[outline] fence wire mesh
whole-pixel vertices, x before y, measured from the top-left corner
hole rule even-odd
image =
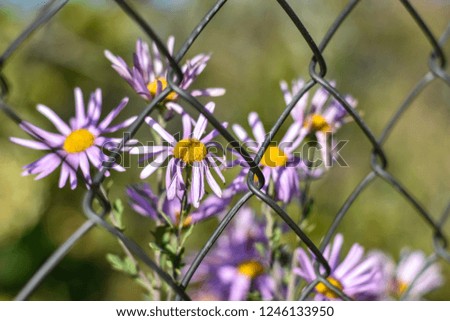
[[[311,51],[312,56],[309,68],[310,78],[302,89],[285,108],[269,132],[254,159],[249,155],[230,131],[223,126],[221,121],[208,112],[202,104],[188,92],[179,86],[183,76],[180,63],[196,40],[227,2],[227,0],[218,0],[193,30],[178,52],[172,56],[157,34],[155,27],[148,22],[126,0],[115,0],[116,4],[129,16],[156,45],[169,64],[168,87],[149,104],[145,108],[127,131],[128,135],[124,138],[103,169],[98,172],[85,196],[83,205],[86,222],[71,235],[45,262],[17,295],[16,300],[26,300],[80,239],[93,227],[100,226],[122,242],[126,248],[157,274],[170,286],[180,299],[191,300],[186,291],[193,276],[210,250],[241,207],[252,198],[257,198],[268,205],[292,230],[316,258],[315,271],[318,277],[308,285],[302,294],[301,299],[306,299],[318,284],[322,283],[333,290],[344,300],[352,300],[327,280],[331,267],[322,254],[348,211],[357,198],[376,180],[381,180],[395,189],[416,211],[433,232],[434,253],[429,259],[429,264],[440,258],[450,263],[450,253],[448,249],[448,235],[444,235],[444,227],[450,215],[450,203],[445,211],[439,215],[432,215],[402,183],[388,171],[388,159],[384,150],[384,146],[392,130],[415,100],[427,86],[438,81],[450,86],[450,76],[446,71],[446,57],[442,48],[450,35],[450,24],[440,38],[435,37],[424,20],[408,0],[400,0],[404,8],[417,25],[417,30],[429,41],[430,51],[428,63],[429,71],[419,79],[389,120],[378,138],[362,118],[349,104],[342,93],[327,80],[327,64],[323,53],[343,23],[353,12],[360,0],[351,0],[338,15],[320,42],[315,41],[299,16],[286,0],[277,0],[278,4],[299,31],[298,41]],[[197,111],[206,117],[209,122],[231,145],[245,160],[251,167],[247,180],[248,191],[227,213],[198,253],[179,284],[153,261],[140,246],[118,229],[108,223],[107,217],[111,210],[111,204],[102,187],[106,172],[116,161],[118,151],[132,138],[143,124],[146,116],[150,115],[158,104],[171,92],[175,92],[190,108],[189,112]],[[370,170],[364,178],[354,189],[336,214],[320,244],[315,244],[302,229],[293,220],[290,215],[265,193],[260,189],[264,184],[264,177],[258,165],[264,153],[297,102],[313,88],[319,86],[325,90],[341,104],[353,119],[372,147]],[[7,117],[18,124],[23,124],[23,120],[6,101],[9,91],[8,82],[2,71],[8,60],[35,31],[54,17],[69,1],[53,0],[42,9],[35,20],[13,41],[0,57],[0,107]],[[94,201],[98,201],[101,206],[101,211],[95,210]],[[255,174],[258,180],[253,179]]]

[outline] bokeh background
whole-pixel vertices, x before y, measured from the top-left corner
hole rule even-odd
[[[24,118],[48,129],[52,128],[34,108],[38,102],[54,108],[65,120],[73,114],[73,87],[80,86],[86,95],[98,87],[103,88],[105,109],[113,108],[125,95],[131,98],[127,112],[130,116],[142,110],[144,103],[111,68],[103,53],[106,48],[130,60],[136,39],[145,35],[113,2],[114,1],[72,1],[49,23],[41,29],[7,62],[4,71],[12,90],[7,102]],[[280,79],[306,78],[311,54],[293,25],[275,1],[229,1],[229,2],[197,40],[187,57],[203,52],[213,52],[212,59],[195,86],[226,87],[227,95],[216,99],[218,117],[224,121],[245,123],[248,112],[255,110],[260,114],[267,127],[273,124],[285,105],[278,86]],[[335,79],[340,90],[356,97],[365,120],[375,133],[379,134],[407,93],[426,72],[430,46],[413,21],[397,0],[362,1],[332,40],[325,54],[328,65],[328,79]],[[43,155],[8,142],[8,136],[26,137],[14,123],[0,113],[0,300],[11,300],[40,265],[85,219],[81,207],[83,190],[57,189],[58,173],[35,182],[32,177],[21,177],[21,167]],[[424,91],[405,114],[386,144],[390,170],[437,218],[450,200],[450,90],[437,80]],[[359,198],[351,208],[339,229],[345,235],[347,250],[354,241],[363,244],[366,249],[381,249],[397,258],[401,249],[407,247],[432,253],[432,232],[411,206],[389,185],[377,179]],[[131,280],[110,268],[105,258],[107,253],[121,253],[116,240],[101,229],[95,228],[82,239],[32,296],[33,300],[137,300],[143,298],[141,289]],[[318,242],[334,216],[354,187],[369,171],[371,145],[355,124],[349,124],[339,132],[339,138],[350,140],[342,153],[349,167],[332,169],[323,179],[313,184],[315,205],[311,220],[315,227],[311,234],[314,241]],[[157,0],[151,1],[131,1],[163,39],[175,34],[179,45],[215,1],[211,0]],[[0,53],[32,19],[45,1],[27,1],[0,0]],[[347,1],[298,0],[290,1],[316,40],[321,38]],[[446,29],[450,16],[450,1],[412,1],[435,35],[440,35]],[[151,223],[126,207],[126,233],[146,248]],[[127,184],[139,181],[139,169],[135,167],[122,174],[113,174],[112,197],[125,199],[124,188]],[[450,265],[442,263],[447,285],[427,296],[433,300],[450,300]],[[216,221],[197,225],[190,245],[192,250],[201,245]],[[138,135],[146,139],[149,133],[143,128]],[[290,207],[290,213],[298,213],[297,207]],[[450,44],[443,49],[450,54]],[[450,233],[450,223],[445,232]]]

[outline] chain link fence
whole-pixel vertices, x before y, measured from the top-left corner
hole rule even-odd
[[[408,0],[400,0],[406,12],[414,21],[422,36],[426,38],[430,44],[429,69],[410,91],[378,137],[362,118],[347,102],[344,95],[327,80],[327,62],[322,54],[341,26],[361,1],[351,0],[339,14],[324,36],[319,42],[311,36],[309,31],[287,1],[276,0],[279,5],[298,30],[298,41],[306,48],[310,50],[312,56],[309,68],[310,78],[302,89],[285,108],[269,132],[255,158],[251,157],[229,131],[223,126],[221,121],[208,112],[200,102],[186,91],[179,87],[182,77],[180,63],[196,40],[228,1],[220,0],[207,12],[185,41],[178,52],[172,56],[153,27],[125,0],[114,0],[117,4],[143,31],[156,45],[169,64],[168,87],[146,107],[127,131],[128,135],[116,149],[103,169],[96,174],[90,190],[86,192],[83,205],[86,222],[52,254],[17,295],[16,300],[26,300],[47,276],[67,254],[77,241],[95,226],[101,227],[121,241],[129,251],[156,273],[170,286],[180,299],[189,300],[186,290],[194,274],[214,244],[242,206],[252,198],[257,198],[268,205],[291,229],[316,258],[315,270],[318,277],[306,287],[300,299],[306,299],[320,282],[332,289],[344,300],[351,300],[342,291],[327,280],[330,270],[330,266],[322,254],[348,211],[357,198],[376,180],[381,180],[395,189],[416,211],[433,233],[434,254],[429,258],[429,265],[440,257],[450,263],[450,253],[447,249],[449,236],[444,234],[443,228],[450,215],[450,206],[437,218],[424,208],[411,192],[388,170],[388,159],[385,153],[384,146],[392,130],[406,111],[427,86],[438,81],[450,86],[450,76],[445,69],[447,58],[442,49],[450,34],[450,25],[439,39],[433,35],[426,23]],[[152,260],[141,247],[119,230],[109,224],[106,219],[111,210],[111,202],[107,197],[102,186],[106,172],[116,160],[118,151],[133,137],[144,122],[145,117],[151,114],[154,109],[170,92],[174,92],[191,107],[187,111],[196,111],[204,115],[212,126],[218,131],[245,160],[251,168],[248,181],[248,190],[225,215],[198,253],[179,284]],[[258,165],[266,149],[290,114],[296,103],[310,90],[319,86],[323,88],[343,106],[372,146],[370,170],[361,182],[357,185],[336,214],[320,244],[315,244],[301,228],[294,222],[290,215],[271,198],[259,189],[264,185],[264,177]],[[65,0],[53,0],[42,9],[35,20],[13,41],[0,57],[0,107],[7,117],[18,124],[22,124],[22,119],[6,101],[9,89],[7,80],[1,70],[12,54],[19,50],[23,42],[55,16],[69,1]],[[101,205],[101,211],[95,210],[94,201]],[[252,179],[255,174],[258,180]]]

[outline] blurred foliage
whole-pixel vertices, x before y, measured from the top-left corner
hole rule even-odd
[[[12,90],[7,102],[24,118],[46,128],[52,128],[34,109],[38,102],[54,108],[66,120],[74,113],[73,88],[79,85],[86,96],[97,87],[103,88],[105,113],[125,96],[132,98],[126,113],[132,115],[142,110],[144,103],[111,68],[103,53],[106,48],[130,61],[136,38],[146,36],[112,1],[97,1],[95,7],[75,0],[25,43],[6,64],[4,71]],[[274,1],[229,1],[194,44],[188,57],[201,52],[213,52],[212,60],[194,86],[226,87],[227,95],[217,99],[217,116],[223,121],[245,123],[247,113],[254,110],[259,112],[268,129],[285,106],[278,85],[281,79],[306,78],[311,54],[295,28]],[[430,46],[399,2],[388,0],[362,1],[337,33],[324,54],[329,68],[328,79],[335,79],[340,90],[356,97],[366,122],[378,134],[412,87],[426,71]],[[84,220],[80,204],[84,192],[57,188],[58,173],[36,183],[32,177],[21,178],[21,167],[43,154],[9,143],[8,136],[24,136],[16,125],[0,113],[0,174],[2,183],[0,187],[0,299],[11,299],[40,265]],[[449,140],[450,94],[443,84],[435,82],[424,91],[405,114],[385,145],[391,171],[437,218],[448,203],[450,186]],[[408,203],[390,186],[378,180],[363,193],[351,208],[339,229],[346,237],[346,248],[358,241],[368,249],[380,248],[397,258],[400,249],[406,246],[432,252],[432,231]],[[80,241],[31,298],[37,300],[121,300],[142,299],[142,292],[138,285],[110,268],[106,258],[108,252],[120,254],[120,249],[113,237],[97,227]],[[356,185],[369,171],[371,145],[354,123],[340,130],[339,138],[350,140],[342,153],[349,167],[332,169],[324,179],[313,184],[314,205],[312,220],[316,228],[310,235],[318,242],[335,214]],[[178,47],[215,0],[182,1],[134,1],[140,12],[155,28],[162,39],[175,34]],[[290,1],[316,40],[322,37],[346,1]],[[35,12],[0,4],[0,53],[29,22]],[[436,35],[443,31],[450,17],[448,1],[412,1]],[[148,243],[150,221],[134,213],[126,205],[124,218],[127,234],[144,246]],[[114,186],[111,197],[125,200],[123,186],[139,180],[136,166],[124,174],[113,174]],[[203,244],[208,233],[217,223],[211,220],[196,227],[189,245],[193,250]],[[429,299],[450,299],[450,287],[446,286],[429,295]],[[442,264],[446,279],[450,282],[450,266]],[[139,137],[148,139],[148,128],[139,131]],[[298,213],[298,207],[289,206],[290,213]],[[445,230],[450,234],[450,223]]]

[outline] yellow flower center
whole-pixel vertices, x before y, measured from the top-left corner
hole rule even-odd
[[[393,296],[397,298],[401,298],[408,288],[408,284],[400,280],[395,279],[391,281],[390,288],[390,292]]]
[[[274,146],[269,146],[266,150],[260,162],[261,165],[271,167],[279,167],[283,166],[287,163],[288,159],[287,155],[281,150],[278,147]]]
[[[332,289],[328,288],[324,283],[321,282],[316,285],[315,290],[319,293],[325,296],[330,299],[335,299],[339,297],[339,295],[335,293]],[[331,284],[337,288],[342,291],[343,287],[341,283],[337,280],[331,277],[328,277],[327,280]]]
[[[205,145],[197,139],[190,138],[181,140],[175,145],[174,150],[174,157],[183,160],[185,163],[190,164],[204,160],[207,154],[207,149]]]
[[[408,284],[404,283],[406,282],[398,282],[397,289],[399,296],[403,295],[408,288]]]
[[[310,127],[312,131],[316,131],[329,132],[331,131],[331,127],[322,115],[318,114],[313,114],[312,116],[308,117],[304,124],[304,127]]]
[[[188,216],[184,218],[182,226],[183,227],[185,228],[190,226],[192,223],[192,217],[193,216],[189,215]],[[181,216],[179,212],[177,212],[175,213],[176,219],[176,225],[179,225],[180,223],[180,216]]]
[[[249,260],[243,262],[238,265],[238,271],[239,273],[248,277],[251,279],[253,279],[264,273],[264,268],[262,264],[255,260]]]
[[[66,138],[63,145],[63,149],[68,153],[77,153],[82,152],[94,145],[95,138],[93,134],[86,129],[79,129],[70,133]]]
[[[153,81],[149,83],[148,82],[147,88],[153,97],[157,96],[158,90],[159,85],[161,89],[162,90],[158,92],[160,92],[166,89],[168,85],[166,78],[162,77],[159,77]],[[177,96],[175,92],[171,92],[166,96],[165,100],[174,100],[178,97]]]
[[[183,222],[183,227],[189,227],[192,223],[192,215],[191,217],[190,215],[186,217]]]

